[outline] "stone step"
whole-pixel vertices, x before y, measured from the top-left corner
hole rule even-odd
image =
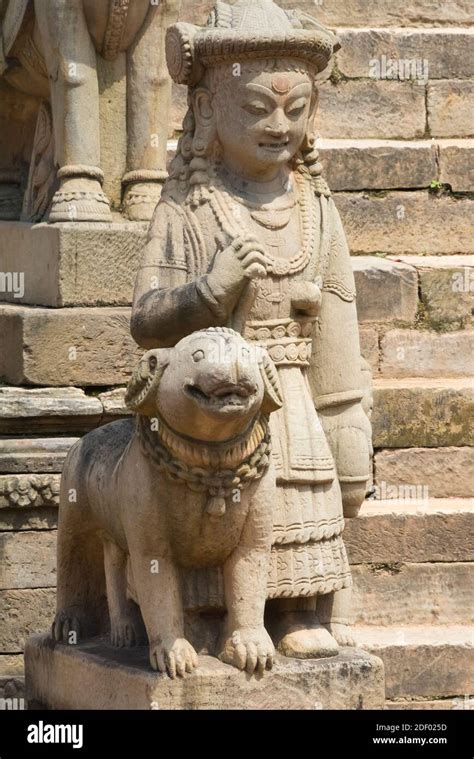
[[[432,378],[449,377],[472,377],[474,373],[474,330],[470,330],[441,334],[425,331],[405,329],[389,330],[382,338],[380,345],[380,375],[386,377],[428,377]]]
[[[374,410],[372,420],[375,448],[417,448],[460,447],[474,444],[474,431],[471,423],[474,399],[474,383],[468,379],[428,379],[411,378],[395,380],[379,378],[374,381]]]
[[[430,498],[425,490],[420,489],[416,492],[398,491],[398,498],[390,491],[386,500],[369,500],[364,503],[357,518],[346,520],[344,539],[352,565],[370,565],[379,567],[378,572],[389,572],[391,566],[395,575],[404,565],[419,566],[424,563],[449,563],[474,561],[474,549],[471,538],[474,519],[474,498]]]
[[[455,329],[462,328],[474,323],[474,256],[424,256],[402,255],[396,260],[406,265],[415,267],[418,275],[421,304],[421,309],[418,314],[419,323],[434,329]]]
[[[70,448],[79,439],[75,437],[46,437],[44,438],[5,438],[0,438],[0,474],[35,473],[56,473],[61,472],[64,460]]]
[[[470,447],[447,447],[443,448],[425,448],[389,449],[377,451],[374,460],[375,479],[377,498],[403,498],[407,493],[412,498],[419,498],[420,488],[423,495],[427,493],[430,498],[445,499],[472,498],[473,493],[474,449]]]
[[[408,619],[411,624],[430,624],[434,625],[453,624],[474,625],[473,589],[474,585],[474,562],[405,563],[397,561],[396,553],[391,562],[387,562],[356,565],[352,567],[353,587],[353,609],[356,624],[369,625],[404,625]]]
[[[474,58],[466,56],[466,52],[474,43],[474,29],[458,27],[418,28],[377,28],[338,28],[337,33],[342,46],[336,57],[338,70],[346,78],[365,78],[379,75],[403,79],[413,77],[417,81],[430,82],[441,79],[471,79],[474,75]],[[375,60],[380,66],[374,65]],[[401,60],[402,66],[397,66]]]
[[[459,26],[474,25],[474,11],[470,0],[446,0],[442,3],[435,3],[430,0],[363,0],[345,0],[343,4],[340,0],[299,0],[297,7],[317,19],[320,23],[333,27],[354,26],[358,27],[371,26],[440,26],[444,25]],[[201,25],[204,24],[210,11],[215,4],[215,0],[195,0],[191,3],[183,3],[180,13],[180,20]],[[294,0],[279,0],[281,8],[292,9],[296,6]]]
[[[367,193],[336,193],[334,199],[337,207],[340,212],[352,254],[368,255],[378,253],[400,256],[409,255],[444,255],[473,254],[472,228],[474,223],[474,200],[449,196],[435,196],[428,192],[398,192],[393,191],[379,195]]]
[[[471,625],[446,625],[360,626],[355,629],[355,638],[358,646],[382,658],[385,667],[386,695],[387,699],[461,697],[473,693],[474,671],[474,634]]]
[[[27,389],[0,386],[0,435],[66,434],[70,435],[81,434],[98,426],[104,414],[104,406],[99,397],[87,396],[84,391],[77,388],[53,388]]]
[[[136,344],[130,334],[130,322],[131,310],[127,308],[95,308],[51,309],[9,305],[0,307],[0,373],[10,384],[55,385],[86,385],[103,386],[126,383],[143,352]]]

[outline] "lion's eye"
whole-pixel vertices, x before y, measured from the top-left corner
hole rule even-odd
[[[200,361],[205,358],[205,355],[203,350],[197,350],[193,355],[193,359],[196,363]]]

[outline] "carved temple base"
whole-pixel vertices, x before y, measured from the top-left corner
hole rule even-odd
[[[338,656],[316,660],[298,660],[277,656],[273,670],[260,677],[247,675],[209,656],[200,656],[200,667],[185,679],[172,680],[149,669],[147,648],[123,649],[113,648],[105,638],[94,639],[77,646],[69,646],[55,643],[48,634],[30,636],[25,649],[26,695],[29,708],[64,709],[105,709],[166,710],[191,709],[236,710],[299,709],[311,710],[326,709],[383,709],[385,696],[383,663],[379,658],[357,649],[343,649]]]

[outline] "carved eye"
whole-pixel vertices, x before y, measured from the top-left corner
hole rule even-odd
[[[291,117],[296,117],[300,115],[305,110],[306,104],[306,100],[302,99],[298,99],[298,100],[291,104],[287,109],[287,114]]]
[[[205,358],[205,354],[203,350],[197,350],[193,355],[193,359],[195,363],[199,362]]]
[[[252,102],[245,105],[244,108],[247,112],[253,115],[264,115],[267,113],[267,109],[264,104],[257,102]]]

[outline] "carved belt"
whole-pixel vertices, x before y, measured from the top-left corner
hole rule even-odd
[[[266,348],[271,358],[276,365],[286,365],[309,366],[312,352],[312,334],[315,318],[303,318],[299,321],[290,318],[262,321],[247,321],[245,328],[244,336],[248,341],[258,343]]]

